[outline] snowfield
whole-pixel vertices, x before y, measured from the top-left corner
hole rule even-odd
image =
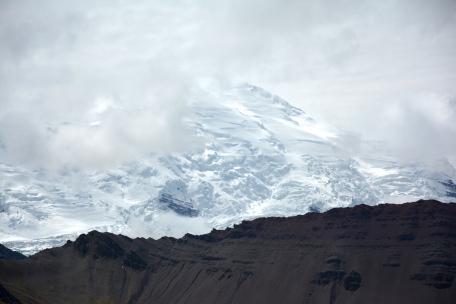
[[[301,110],[260,88],[250,85],[243,85],[227,91],[214,91],[194,97],[188,102],[192,113],[184,120],[189,128],[204,141],[203,147],[192,152],[163,155],[149,155],[111,170],[50,173],[43,170],[31,170],[0,162],[0,242],[14,249],[30,254],[47,247],[63,244],[66,240],[93,229],[143,237],[180,236],[186,233],[204,233],[213,228],[222,228],[247,219],[268,216],[286,216],[360,204],[376,204],[386,202],[400,202],[422,198],[433,198],[445,201],[456,200],[456,171],[450,163],[442,161],[441,171],[432,170],[421,164],[404,164],[378,149],[367,155],[350,155],[345,147],[340,146],[339,133],[314,119]]]

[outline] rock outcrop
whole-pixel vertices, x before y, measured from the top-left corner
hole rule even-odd
[[[163,238],[158,240],[138,238],[134,240],[124,236],[93,231],[62,247],[45,250],[25,260],[11,261],[0,261],[0,303],[78,303],[316,303],[456,303],[456,204],[446,204],[435,201],[420,201],[401,205],[360,206],[334,209],[324,213],[314,213],[286,218],[263,218],[245,222],[225,230],[215,230],[205,235],[187,235],[181,239]]]
[[[27,257],[22,254],[18,252],[11,250],[1,244],[0,245],[0,260],[19,260],[24,259]]]

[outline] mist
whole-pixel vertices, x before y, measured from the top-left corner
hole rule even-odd
[[[148,153],[165,153],[198,148],[204,139],[196,138],[183,122],[189,111],[187,101],[202,81],[209,79],[227,86],[242,82],[258,85],[280,96],[314,116],[362,140],[382,140],[394,154],[407,159],[426,160],[445,157],[451,159],[456,153],[455,103],[456,63],[456,1],[236,1],[96,1],[1,1],[0,7],[0,161],[36,167],[57,168],[64,166],[88,168],[111,167]]]

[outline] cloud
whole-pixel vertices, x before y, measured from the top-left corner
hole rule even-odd
[[[89,1],[73,4],[51,1],[40,3],[30,1],[20,2],[2,2],[0,36],[4,42],[0,48],[0,84],[0,138],[4,148],[0,154],[1,158],[5,161],[40,167],[78,166],[86,168],[112,166],[150,152],[171,152],[194,146],[198,141],[184,125],[182,113],[186,112],[186,99],[195,83],[193,79],[172,62],[172,54],[156,48],[164,37],[147,39],[146,29],[137,28],[142,22],[128,26],[128,14],[131,9],[134,16],[136,8],[128,5],[114,9],[97,1],[93,7]],[[124,22],[119,24],[114,21],[115,17]],[[140,16],[145,21],[146,15],[141,12]]]
[[[138,237],[145,236],[152,237],[156,239],[165,236],[178,238],[183,237],[186,233],[199,234],[209,233],[212,227],[207,221],[207,220],[201,217],[188,217],[180,216],[172,212],[154,212],[154,213],[143,218],[135,216],[129,218],[127,231],[128,235]],[[143,224],[147,222],[147,225]]]
[[[201,79],[216,79],[223,83],[250,82],[264,87],[301,107],[308,112],[341,128],[360,133],[361,137],[387,138],[392,129],[377,123],[379,115],[403,138],[412,132],[414,138],[428,130],[427,140],[436,140],[434,155],[445,154],[453,149],[453,145],[443,144],[454,134],[452,129],[437,122],[440,118],[430,117],[420,107],[434,108],[435,96],[456,96],[454,89],[456,60],[452,52],[456,47],[456,3],[450,0],[424,1],[280,1],[276,0],[224,1],[106,1],[6,1],[0,3],[0,140],[0,160],[43,167],[74,166],[111,166],[149,152],[181,151],[197,140],[181,121],[189,111],[186,102]],[[416,140],[414,144],[404,146],[404,151],[421,151],[426,141]],[[399,138],[389,143],[400,151]],[[399,115],[390,115],[388,111],[398,108]],[[403,120],[414,122],[403,126]]]
[[[383,140],[390,145],[389,147],[393,152],[404,160],[409,161],[422,161],[431,162],[441,158],[453,158],[456,154],[456,115],[455,98],[450,96],[433,95],[420,95],[410,99],[399,100],[392,104],[379,115],[379,130],[384,137]]]

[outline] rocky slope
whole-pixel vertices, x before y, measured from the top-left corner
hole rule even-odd
[[[94,231],[83,235],[59,248],[47,249],[23,261],[0,261],[0,298],[5,303],[210,303],[454,303],[456,296],[456,204],[446,204],[435,201],[420,201],[401,205],[358,206],[350,208],[338,208],[322,213],[314,213],[286,218],[263,218],[244,222],[230,229],[216,230],[204,235],[187,235],[181,239],[163,238],[157,240],[140,238],[134,240],[124,236]]]
[[[6,247],[1,244],[0,245],[0,260],[17,260],[24,259],[27,257],[22,254],[18,252],[13,251]]]

